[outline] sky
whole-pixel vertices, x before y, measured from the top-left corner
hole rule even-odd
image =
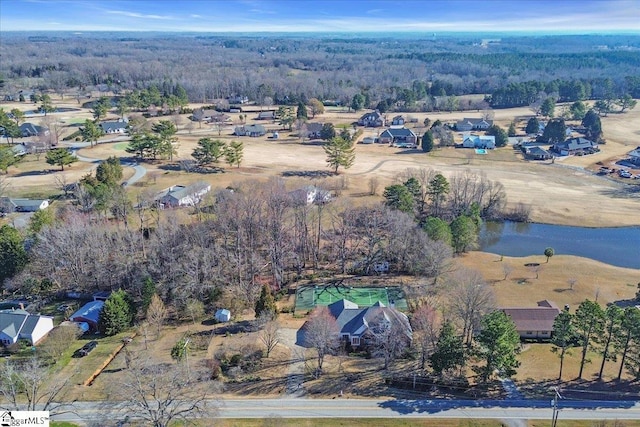
[[[640,32],[640,0],[395,0],[184,0],[0,0],[0,31],[158,31],[181,32],[377,32],[520,32],[561,33]]]

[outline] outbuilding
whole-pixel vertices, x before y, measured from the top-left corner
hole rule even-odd
[[[215,314],[214,316],[216,321],[221,322],[226,322],[230,321],[231,317],[231,315],[230,310],[226,309],[218,309]]]
[[[92,330],[97,330],[98,326],[98,322],[104,305],[104,301],[99,300],[95,300],[88,303],[81,307],[80,309],[70,316],[69,320],[79,323],[87,323]]]

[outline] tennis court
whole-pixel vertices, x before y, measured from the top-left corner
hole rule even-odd
[[[342,299],[346,299],[353,302],[361,307],[371,306],[379,301],[383,304],[388,306],[393,304],[398,310],[407,310],[407,305],[406,300],[399,286],[379,287],[354,287],[341,283],[330,283],[328,284],[309,285],[298,288],[296,295],[296,299],[295,310],[309,310],[318,305],[325,306]]]

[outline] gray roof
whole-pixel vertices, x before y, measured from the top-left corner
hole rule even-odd
[[[574,138],[568,139],[563,142],[557,143],[553,146],[557,149],[561,149],[574,150],[582,149],[591,148],[597,145],[591,141],[585,138],[579,137],[581,138]]]
[[[374,121],[382,118],[381,114],[377,111],[372,111],[374,112],[370,112],[366,113],[362,116],[361,116],[360,120],[365,120]]]
[[[350,301],[343,299],[330,304],[328,308],[331,313],[336,319],[341,333],[357,336],[362,335],[372,326],[378,322],[383,321],[391,323],[400,323],[407,336],[411,339],[411,328],[407,316],[393,308],[387,307],[380,302],[376,302],[373,306],[365,308],[359,308],[358,305]]]
[[[527,147],[526,152],[529,154],[538,156],[542,156],[542,155],[546,156],[550,156],[550,153],[542,148],[538,146],[534,146],[530,147]]]
[[[266,119],[275,118],[275,111],[266,111],[258,113],[258,117],[260,119]]]
[[[42,316],[31,314],[23,310],[15,309],[17,310],[6,310],[0,311],[0,331],[10,337],[21,338],[32,334],[39,321]]]
[[[119,121],[108,121],[100,123],[100,126],[105,133],[108,133],[120,130],[125,130],[128,124],[128,123],[122,120],[117,120]]]
[[[406,128],[402,127],[404,128],[391,128],[387,129],[383,132],[382,132],[380,136],[383,137],[387,135],[393,138],[404,137],[416,136],[414,132],[410,129]]]
[[[44,127],[32,124],[32,123],[27,122],[22,124],[19,127],[22,134],[23,135],[30,136],[34,136],[38,135],[46,130]]]
[[[266,131],[263,125],[257,124],[251,124],[249,125],[245,125],[236,127],[234,131],[236,135],[242,134],[253,133],[259,133],[263,134],[267,132]]]
[[[178,201],[186,197],[200,192],[204,190],[211,185],[203,181],[199,181],[187,186],[179,185],[175,185],[169,188],[166,193],[162,194],[160,198],[169,197],[175,198]]]
[[[10,201],[17,207],[38,207],[45,201],[49,201],[46,199],[21,199],[11,198]]]
[[[0,315],[0,331],[10,337],[17,337],[25,321],[28,316],[28,312],[26,315],[21,313],[6,312],[2,312]]]

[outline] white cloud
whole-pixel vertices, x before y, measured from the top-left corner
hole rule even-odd
[[[146,19],[165,20],[170,20],[174,19],[174,17],[166,15],[142,14],[134,12],[123,11],[117,10],[110,10],[106,13],[111,14],[125,16],[129,17]]]
[[[249,12],[260,14],[276,14],[276,12],[271,10],[258,9],[254,8],[255,9],[250,9]]]

